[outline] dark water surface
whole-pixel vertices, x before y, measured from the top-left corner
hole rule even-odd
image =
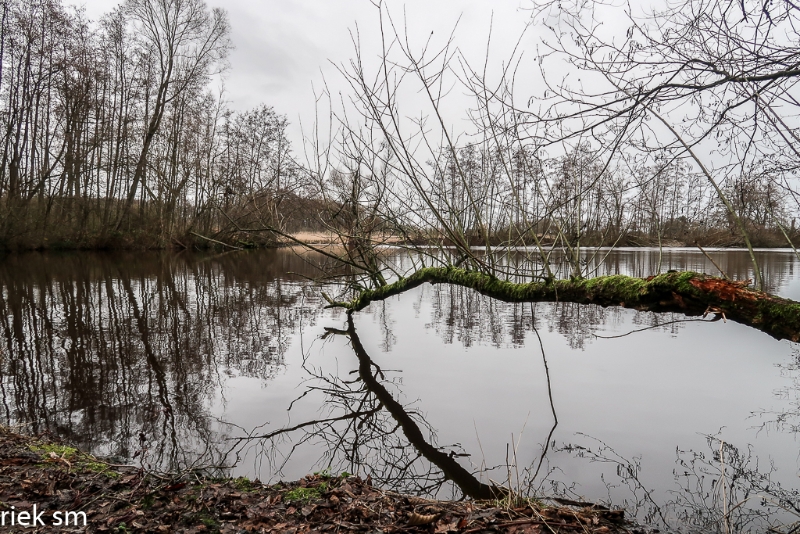
[[[351,326],[341,311],[324,310],[320,286],[307,279],[320,274],[308,261],[289,250],[199,255],[164,253],[35,253],[0,257],[0,346],[2,422],[35,433],[50,432],[101,455],[165,469],[233,465],[227,472],[273,482],[323,470],[367,474],[384,487],[439,496],[479,495],[494,482],[530,494],[590,501],[610,501],[661,527],[725,531],[721,519],[728,510],[732,531],[786,525],[800,518],[798,432],[800,425],[800,353],[797,346],[734,323],[569,304],[508,304],[496,302],[462,288],[426,285],[357,313]],[[758,251],[770,292],[800,300],[800,263],[790,251]],[[586,260],[599,274],[618,273],[645,276],[658,272],[658,250],[621,249]],[[716,269],[698,250],[665,250],[660,269],[686,269],[716,273]],[[713,258],[733,279],[751,278],[746,251],[712,251]],[[409,260],[398,252],[393,260],[402,265]],[[266,437],[239,442],[246,435]]]

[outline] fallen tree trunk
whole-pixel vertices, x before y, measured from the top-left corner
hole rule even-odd
[[[352,312],[361,310],[374,301],[378,301],[400,294],[424,283],[446,283],[470,288],[482,294],[505,302],[569,302],[604,306],[619,306],[643,311],[664,312],[679,312],[691,317],[711,313],[760,330],[777,339],[800,340],[800,303],[749,288],[746,282],[735,282],[694,272],[672,272],[644,279],[620,275],[604,276],[578,280],[559,280],[548,282],[515,283],[501,280],[483,273],[452,267],[431,267],[422,269],[408,277],[374,290],[364,290],[351,302],[335,302],[329,299],[330,307],[343,307]]]

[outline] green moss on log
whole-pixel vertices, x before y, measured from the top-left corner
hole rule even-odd
[[[469,288],[495,299],[508,302],[569,302],[605,306],[617,306],[655,312],[681,312],[691,317],[707,313],[724,314],[727,319],[759,329],[778,339],[789,339],[796,342],[800,339],[800,303],[752,289],[743,284],[694,272],[672,272],[644,279],[620,275],[605,276],[576,280],[559,280],[548,282],[513,283],[483,273],[452,267],[432,267],[421,269],[408,277],[377,289],[364,291],[351,301],[330,304],[354,311],[362,310],[370,304],[405,292],[424,283],[446,283]]]

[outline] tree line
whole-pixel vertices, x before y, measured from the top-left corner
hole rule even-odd
[[[434,168],[431,187],[437,212],[463,214],[465,220],[458,222],[471,230],[472,244],[481,244],[477,221],[484,221],[495,243],[522,243],[521,236],[534,230],[547,240],[560,239],[572,244],[581,240],[592,245],[690,245],[696,241],[706,245],[728,246],[742,244],[739,231],[703,174],[694,170],[684,161],[667,158],[618,157],[608,169],[589,143],[579,143],[561,155],[549,158],[538,155],[525,146],[511,150],[495,147],[493,153],[471,145],[458,149],[455,156],[445,152],[442,163]],[[788,246],[775,225],[782,222],[794,233],[796,209],[792,211],[788,193],[766,174],[738,176],[723,186],[725,192],[757,243],[763,246]],[[474,203],[478,206],[477,212],[470,209]]]
[[[7,0],[3,2],[0,23],[0,207],[0,242],[7,247],[78,246],[175,246],[192,231],[205,236],[225,224],[218,205],[232,213],[245,212],[257,203],[263,214],[275,209],[285,198],[301,195],[300,175],[290,157],[286,119],[266,104],[245,112],[233,112],[216,86],[231,47],[228,17],[222,9],[209,9],[202,0],[129,0],[95,22],[58,0]]]
[[[404,19],[382,2],[376,3],[381,46],[363,45],[355,33],[353,58],[339,65],[339,73],[350,86],[347,101],[328,94],[332,121],[338,127],[337,154],[351,187],[347,204],[360,206],[360,221],[382,220],[387,228],[375,233],[375,224],[347,225],[348,262],[363,274],[354,291],[386,286],[384,273],[407,279],[422,266],[459,267],[501,279],[518,279],[521,273],[502,262],[509,247],[527,251],[530,276],[552,282],[565,262],[574,280],[589,275],[600,245],[736,245],[748,248],[756,287],[764,288],[754,246],[794,246],[798,208],[797,185],[800,95],[797,38],[800,8],[788,1],[683,0],[670,4],[636,5],[583,0],[531,2],[528,32],[535,33],[536,47],[526,47],[524,34],[510,55],[492,56],[492,35],[487,36],[486,57],[476,64],[459,49],[456,30],[442,38],[432,35],[419,44],[409,37]],[[442,244],[438,250],[415,248],[421,261],[408,273],[382,263],[364,243],[381,244],[385,229],[404,235],[416,230],[420,242]],[[451,119],[454,94],[466,96],[466,129]],[[310,173],[322,184],[324,165]]]
[[[213,243],[237,247],[269,243],[303,229],[337,234],[355,264],[376,267],[373,246],[390,235],[409,243],[435,243],[465,248],[479,244],[537,246],[546,243],[578,252],[582,245],[737,245],[746,236],[756,245],[784,246],[796,230],[797,196],[791,182],[794,170],[789,149],[778,159],[773,148],[791,146],[795,128],[765,99],[771,90],[785,100],[792,95],[779,71],[755,105],[759,150],[740,146],[742,122],[732,117],[705,117],[701,104],[663,84],[650,92],[651,102],[637,101],[628,86],[591,95],[548,82],[544,98],[517,104],[509,71],[497,82],[470,68],[450,41],[429,60],[414,55],[395,31],[393,44],[384,43],[382,62],[386,76],[369,77],[358,44],[352,61],[339,69],[353,90],[347,108],[329,112],[333,133],[329,146],[311,143],[311,157],[299,162],[287,137],[288,119],[265,104],[243,113],[230,110],[219,84],[232,45],[226,11],[208,8],[202,0],[126,0],[96,22],[58,0],[3,0],[0,29],[0,248],[80,247],[179,247]],[[744,156],[726,152],[725,178],[715,181],[673,140],[654,147],[651,137],[639,135],[656,108],[678,102],[701,113],[683,133],[693,148],[721,130]],[[598,48],[620,51],[591,28],[582,27],[582,13],[594,3],[543,4],[533,17],[550,8],[561,20],[560,33],[539,60],[555,57],[588,68]],[[439,111],[445,96],[436,88],[452,78],[475,99],[469,114],[475,127],[470,136],[452,137]],[[401,71],[415,75],[419,91],[429,96],[429,116],[415,124],[402,118],[401,86],[390,79]],[[698,11],[695,31],[730,40],[739,29],[724,31],[727,14],[714,12],[736,2],[687,0],[692,6],[709,4],[710,17]],[[667,31],[661,40],[634,24],[627,41],[648,35],[651,55],[659,51],[664,68],[679,64],[677,55],[700,52],[677,50]],[[644,76],[650,62],[618,54],[616,62],[594,63],[594,73],[612,80],[623,71]],[[791,24],[796,8],[773,8],[771,25]],[[663,28],[677,26],[680,10],[662,14]],[[390,13],[381,5],[379,23],[394,32]],[[764,21],[746,23],[745,31],[761,31]],[[757,7],[741,5],[754,21]]]

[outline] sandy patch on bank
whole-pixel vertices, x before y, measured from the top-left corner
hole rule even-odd
[[[297,240],[312,245],[332,245],[345,246],[347,242],[347,236],[340,236],[334,233],[326,232],[315,232],[303,231],[290,234]],[[374,234],[371,241],[375,244],[400,244],[404,240],[399,236],[384,234]],[[281,236],[278,240],[280,243],[293,244],[298,244],[291,239]]]

